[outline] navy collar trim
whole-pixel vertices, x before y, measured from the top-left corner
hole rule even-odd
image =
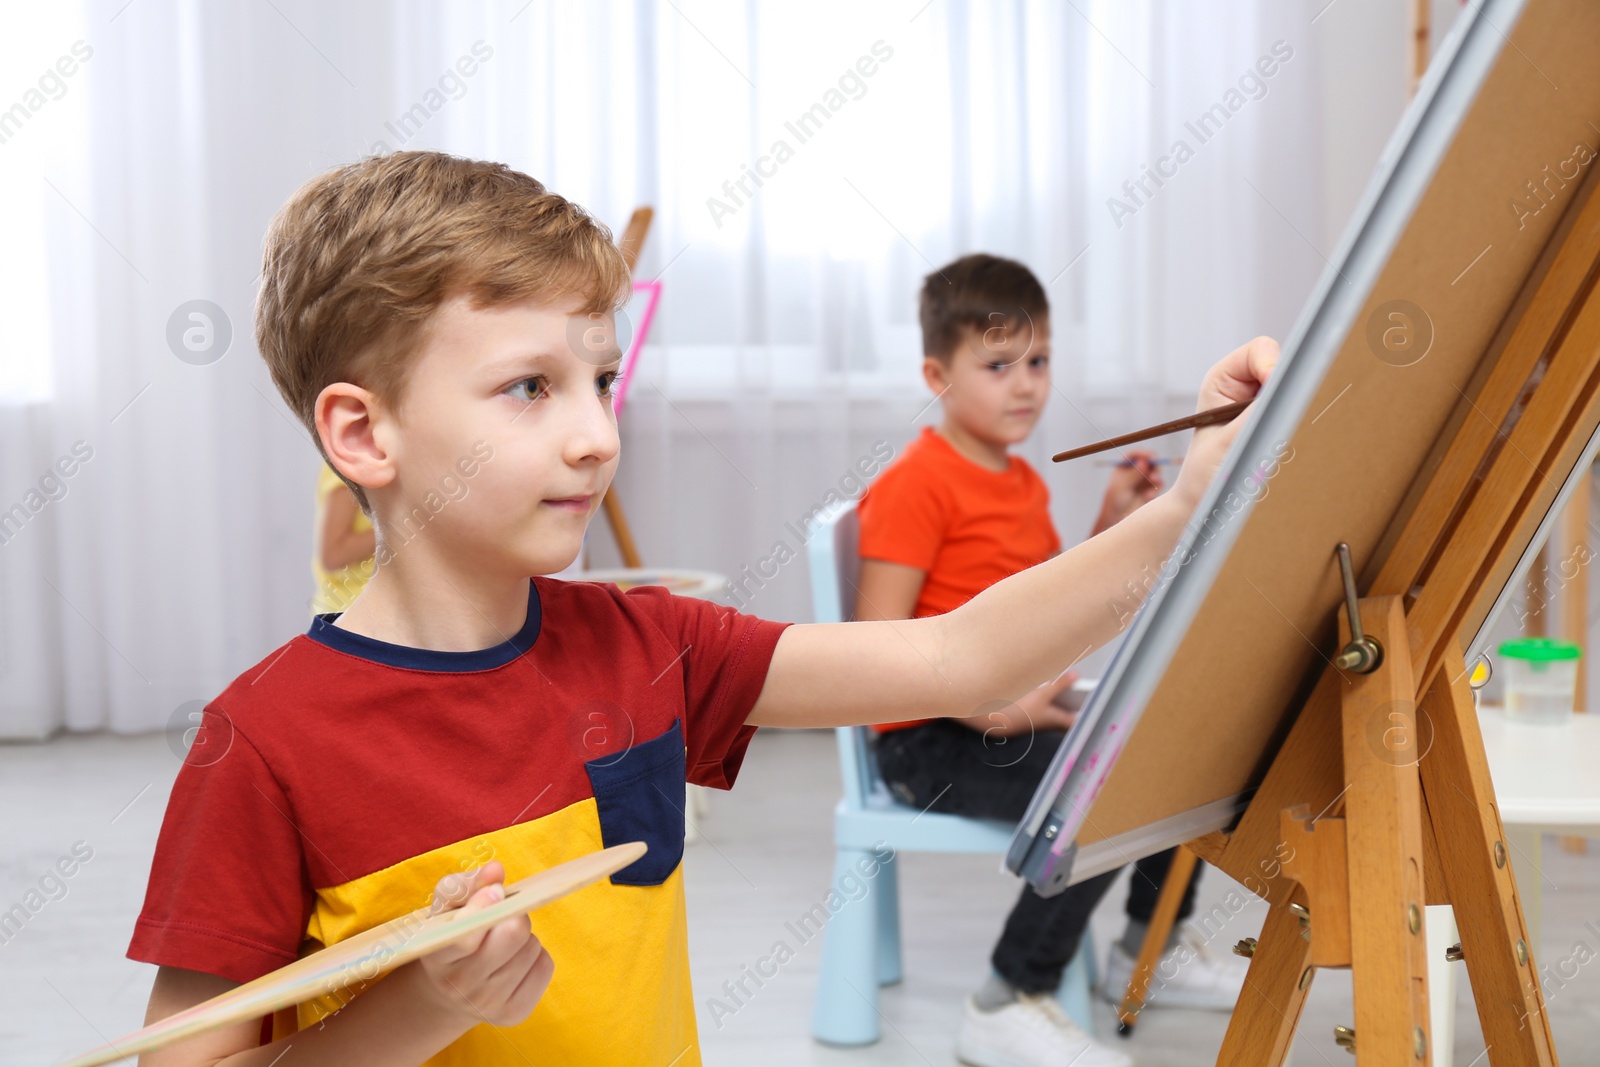
[[[541,629],[541,605],[536,581],[530,581],[530,591],[525,622],[517,633],[506,641],[487,648],[469,651],[447,651],[415,648],[374,639],[334,625],[341,612],[316,614],[305,636],[334,650],[384,665],[403,669],[448,672],[469,672],[495,669],[509,664],[533,646]]]

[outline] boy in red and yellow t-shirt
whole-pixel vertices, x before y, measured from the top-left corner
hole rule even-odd
[[[157,965],[146,1020],[164,1019],[427,904],[473,911],[504,897],[505,883],[619,841],[645,841],[648,854],[609,879],[299,1008],[203,1033],[141,1058],[145,1067],[288,1063],[519,1067],[526,1063],[619,1067],[694,1067],[701,1062],[690,979],[682,858],[686,783],[729,788],[756,728],[861,725],[923,713],[948,717],[1025,690],[1117,631],[1100,604],[1168,558],[1240,427],[1202,429],[1173,491],[1088,543],[997,584],[950,613],[915,621],[790,626],[660,590],[548,578],[571,565],[617,469],[620,450],[612,392],[623,357],[614,314],[631,289],[628,265],[607,230],[577,205],[503,164],[419,151],[380,154],[321,173],[297,190],[275,219],[265,241],[255,337],[277,389],[374,525],[375,572],[344,611],[325,613],[213,698],[173,787],[128,956]],[[1199,409],[1252,397],[1276,366],[1277,344],[1258,337],[1217,362],[1200,389]]]
[[[927,276],[920,300],[925,379],[944,407],[942,424],[927,428],[872,485],[859,505],[861,573],[856,619],[920,618],[950,612],[995,583],[1053,556],[1062,548],[1049,514],[1049,491],[1035,469],[1007,449],[1025,439],[1037,423],[1051,388],[1049,309],[1044,291],[1027,266],[988,255],[968,255]],[[892,791],[917,808],[1012,821],[1019,820],[1074,716],[1053,702],[1077,677],[1069,671],[1011,703],[975,710],[973,717],[916,720],[878,725],[878,762]],[[1025,887],[991,956],[995,973],[967,1003],[957,1043],[958,1057],[970,1064],[1067,1063],[1088,1067],[1130,1063],[1125,1054],[1091,1042],[1055,1005],[1054,992],[1095,907],[1118,873],[1113,870],[1048,899]],[[1197,955],[1176,972],[1166,968],[1151,990],[1157,1003],[1232,1007],[1243,972],[1230,961]],[[1171,860],[1170,851],[1138,861],[1128,903],[1129,929],[1112,952],[1105,989],[1119,1000]],[[1161,492],[1163,483],[1149,454],[1128,452],[1111,478],[1091,537],[1115,524]],[[1179,914],[1180,922],[1192,908],[1192,881]]]

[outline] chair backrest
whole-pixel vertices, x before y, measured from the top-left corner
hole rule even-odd
[[[820,514],[815,521],[816,528],[807,544],[815,622],[846,622],[853,617],[860,567],[858,550],[859,522],[854,502],[846,502]],[[844,795],[848,807],[859,810],[877,787],[878,775],[872,760],[869,726],[837,727]]]
[[[860,567],[858,554],[859,522],[854,502],[846,502],[818,514],[813,521],[815,529],[807,544],[815,622],[847,622],[853,615]]]

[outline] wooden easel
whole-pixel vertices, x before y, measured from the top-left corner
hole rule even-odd
[[[1219,1063],[1281,1064],[1318,966],[1352,967],[1354,1030],[1336,1036],[1368,1063],[1425,1064],[1431,1057],[1422,935],[1411,908],[1452,904],[1462,944],[1443,958],[1466,961],[1491,1065],[1556,1063],[1513,873],[1532,873],[1503,837],[1463,661],[1600,425],[1600,171],[1591,166],[1534,204],[1506,211],[1507,197],[1568,142],[1591,144],[1600,115],[1600,68],[1591,59],[1600,32],[1600,6],[1575,0],[1484,0],[1466,10],[1450,54],[1390,145],[1362,213],[1302,320],[1268,397],[1241,429],[1239,455],[1264,464],[1282,448],[1297,456],[1265,494],[1229,515],[1222,496],[1189,534],[1165,592],[1138,616],[1079,752],[1019,831],[1007,865],[1052,888],[1178,839],[1270,904],[1260,939],[1240,946],[1252,963]],[[1355,622],[1384,650],[1375,664],[1341,658]],[[1337,541],[1352,546],[1351,582],[1333,565]],[[1250,495],[1243,462],[1226,474],[1235,497]],[[1326,1059],[1326,1034],[1302,1036]]]
[[[1150,985],[1175,923],[1178,905],[1195,865],[1193,856],[1184,850],[1179,855],[1182,863],[1175,863],[1164,884],[1128,985],[1117,1010],[1119,1035],[1130,1036],[1147,999]],[[1412,0],[1410,15],[1410,69],[1408,95],[1414,96],[1429,63],[1431,48],[1430,0]],[[1248,939],[1240,942],[1234,951],[1242,956],[1252,950]],[[1537,568],[1543,571],[1544,559],[1542,554]]]
[[[1416,684],[1401,597],[1366,597],[1357,603],[1363,634],[1379,650],[1380,662],[1372,672],[1325,684],[1318,692],[1336,687],[1338,738],[1316,753],[1305,746],[1273,766],[1278,777],[1314,775],[1325,769],[1298,766],[1303,759],[1327,760],[1330,748],[1341,755],[1347,786],[1328,815],[1303,804],[1279,807],[1279,847],[1269,856],[1243,867],[1229,864],[1230,834],[1209,835],[1185,848],[1164,886],[1152,927],[1162,926],[1163,941],[1147,940],[1119,1013],[1119,1033],[1128,1034],[1135,1022],[1197,851],[1245,883],[1279,864],[1283,877],[1260,937],[1241,943],[1253,961],[1217,1063],[1281,1065],[1288,1052],[1316,968],[1354,968],[1355,1026],[1336,1030],[1334,1042],[1357,1053],[1359,1064],[1424,1064],[1431,1062],[1424,906],[1454,902],[1463,940],[1453,951],[1467,961],[1492,1064],[1551,1065],[1557,1061],[1493,794],[1465,665],[1455,650],[1421,700],[1424,725],[1418,729]],[[1263,818],[1275,793],[1252,802],[1251,813]],[[1341,611],[1341,635],[1350,641],[1349,613]]]
[[[1262,892],[1271,905],[1218,1061],[1223,1064],[1280,1065],[1290,1045],[1309,985],[1318,967],[1351,967],[1355,997],[1353,1046],[1359,1064],[1427,1064],[1431,1056],[1421,909],[1428,904],[1452,904],[1491,1066],[1557,1064],[1539,978],[1488,771],[1462,651],[1600,420],[1600,196],[1591,196],[1566,219],[1494,342],[1497,350],[1446,448],[1442,448],[1353,614],[1382,654],[1371,670],[1344,655],[1352,645],[1351,610],[1340,609],[1341,649],[1322,649],[1329,661],[1236,827],[1189,843],[1202,858]]]
[[[1417,675],[1411,661],[1401,597],[1362,598],[1358,613],[1367,636],[1383,649],[1383,662],[1367,676],[1330,673],[1321,704],[1335,706],[1320,730],[1333,752],[1313,753],[1302,743],[1273,766],[1279,781],[1323,772],[1299,764],[1341,755],[1347,788],[1329,815],[1302,804],[1277,807],[1283,858],[1279,882],[1218,1062],[1230,1064],[1282,1064],[1317,967],[1348,967],[1354,970],[1355,1026],[1335,1034],[1335,1041],[1356,1051],[1358,1064],[1425,1064],[1431,1061],[1423,908],[1428,904],[1453,903],[1461,933],[1460,954],[1467,966],[1492,1064],[1554,1065],[1557,1061],[1485,760],[1465,665],[1454,649],[1421,697],[1423,724],[1419,737]],[[1212,862],[1250,877],[1228,852],[1227,834]],[[1262,818],[1279,791],[1263,791],[1250,810]],[[1348,614],[1341,613],[1341,633],[1349,635]]]

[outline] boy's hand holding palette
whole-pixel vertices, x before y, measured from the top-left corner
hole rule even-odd
[[[644,842],[629,842],[581,856],[506,886],[504,899],[476,911],[449,910],[433,914],[431,905],[401,916],[153,1024],[59,1067],[97,1067],[235,1023],[260,1018],[273,1012],[364,981],[433,952],[514,915],[528,913],[630,866],[647,852]]]

